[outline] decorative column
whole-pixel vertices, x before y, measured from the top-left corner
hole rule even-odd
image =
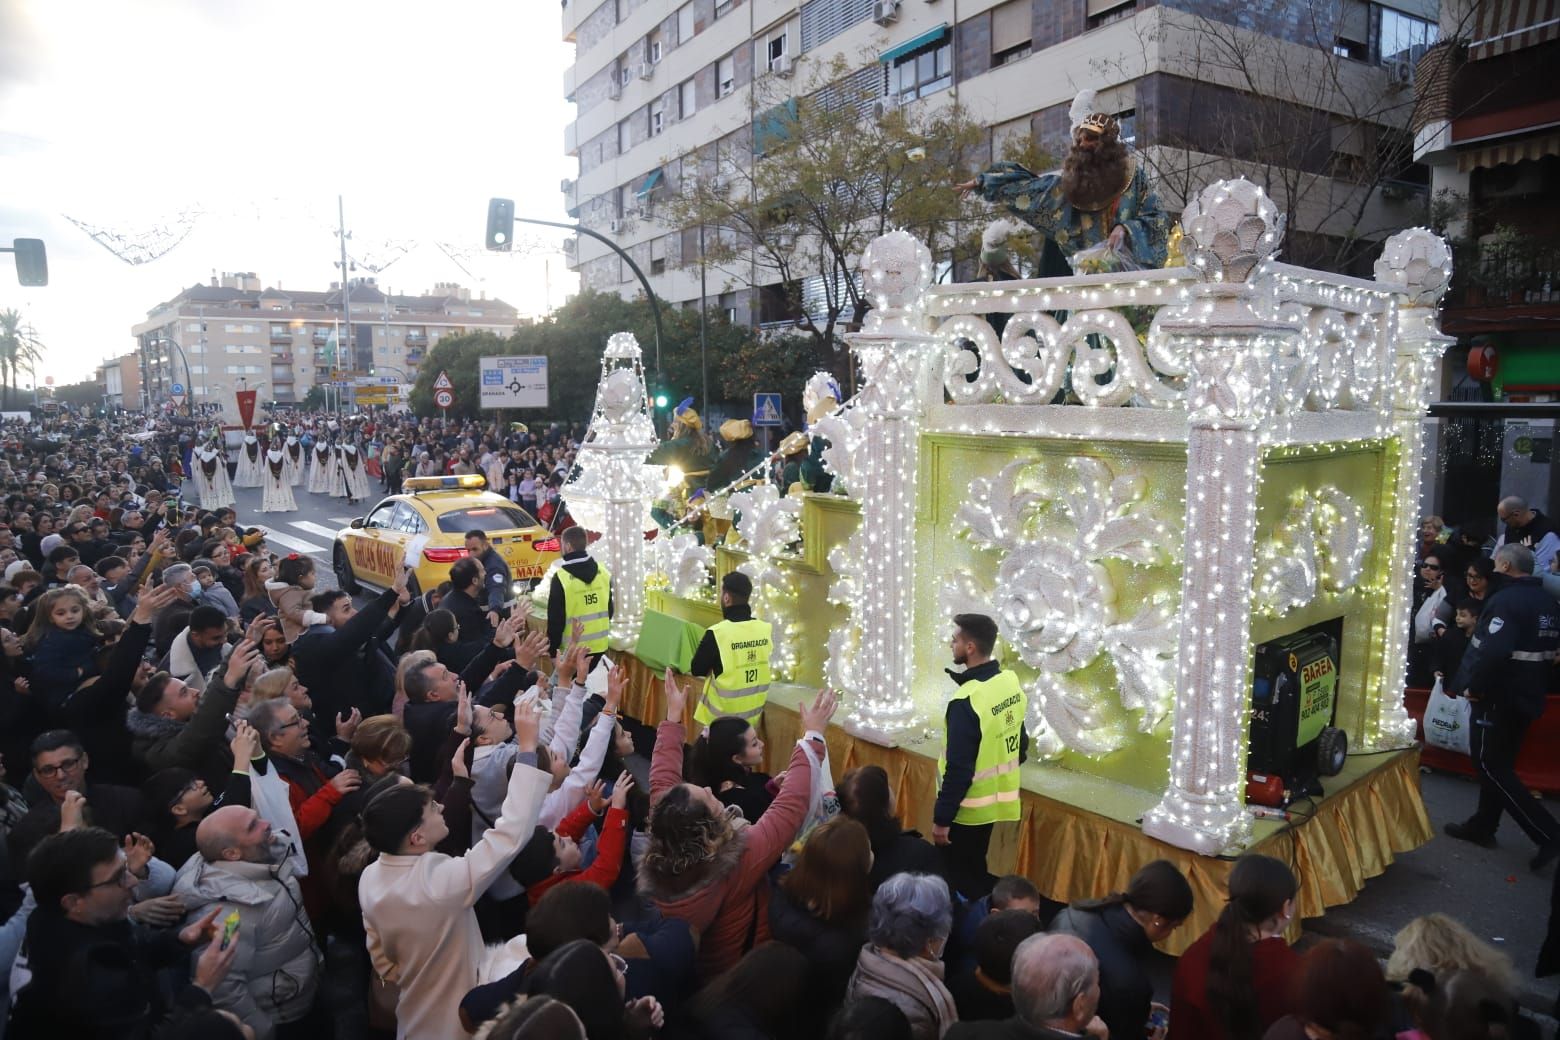
[[[1186,353],[1188,418],[1186,508],[1178,672],[1169,785],[1160,803],[1144,817],[1144,833],[1203,855],[1214,855],[1243,842],[1250,830],[1244,802],[1251,653],[1251,596],[1263,429],[1277,407],[1276,360],[1288,326],[1257,315],[1251,275],[1277,248],[1281,221],[1276,206],[1253,183],[1240,179],[1210,184],[1185,210],[1182,221],[1189,265],[1202,277],[1189,304],[1163,324]]]
[[[1403,294],[1397,310],[1391,402],[1393,434],[1399,445],[1389,532],[1382,532],[1392,555],[1387,589],[1388,605],[1379,671],[1382,680],[1372,713],[1367,715],[1362,750],[1382,750],[1406,747],[1414,742],[1416,726],[1404,707],[1406,644],[1411,621],[1420,468],[1424,446],[1423,420],[1440,370],[1442,354],[1456,339],[1440,332],[1437,307],[1452,277],[1452,257],[1445,241],[1425,228],[1413,228],[1389,237],[1375,268],[1376,279]]]
[[[632,333],[612,334],[604,351],[596,401],[586,436],[576,456],[577,472],[561,490],[571,516],[586,530],[602,535],[592,550],[611,573],[614,615],[609,636],[612,647],[631,650],[637,641],[645,607],[646,562],[644,532],[648,529],[650,504],[665,475],[663,467],[647,466],[644,460],[657,443],[645,387],[640,348]]]
[[[831,657],[848,652],[851,666],[840,669],[831,659],[831,676],[847,678],[847,731],[890,747],[916,721],[912,694],[915,581],[915,492],[921,422],[938,389],[933,338],[926,331],[921,299],[933,279],[931,254],[926,246],[901,229],[875,239],[862,254],[861,269],[872,306],[862,332],[845,336],[856,357],[863,384],[856,403],[861,435],[853,454],[850,493],[861,503],[862,521],[854,537],[831,560],[848,556],[850,625],[853,648],[831,639]]]

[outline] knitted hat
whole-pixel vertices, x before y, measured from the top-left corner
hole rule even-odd
[[[11,583],[16,574],[22,571],[32,571],[33,567],[29,561],[24,559],[18,559],[7,565],[4,572],[4,579],[7,583]]]
[[[537,826],[531,838],[515,857],[510,866],[510,875],[522,885],[531,886],[551,875],[558,865],[553,833],[543,826]]]
[[[751,439],[753,435],[753,429],[750,421],[745,419],[731,419],[724,422],[719,428],[720,436],[727,442]]]

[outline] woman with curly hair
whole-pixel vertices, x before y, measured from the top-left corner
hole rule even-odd
[[[732,967],[746,952],[769,939],[767,873],[795,837],[805,817],[810,795],[812,765],[802,742],[811,740],[820,756],[824,752],[823,733],[837,706],[834,694],[825,688],[812,703],[799,708],[804,736],[794,749],[782,788],[759,823],[741,826],[710,789],[683,782],[685,694],[667,669],[665,680],[666,719],[658,728],[651,769],[651,814],[649,820],[649,843],[640,870],[640,889],[664,916],[684,920],[700,937],[697,972],[705,981]]]

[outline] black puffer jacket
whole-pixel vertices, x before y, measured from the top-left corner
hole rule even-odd
[[[1097,909],[1069,907],[1061,911],[1052,922],[1050,932],[1073,935],[1083,940],[1093,951],[1099,963],[1101,995],[1097,1013],[1109,1028],[1111,1040],[1142,1040],[1153,996],[1153,985],[1148,970],[1148,960],[1153,948],[1142,928],[1131,916],[1125,904],[1116,903]]]

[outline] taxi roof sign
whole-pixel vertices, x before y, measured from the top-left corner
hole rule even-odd
[[[486,480],[481,474],[458,474],[439,476],[404,478],[402,485],[403,490],[410,493],[425,491],[458,490],[479,490],[486,487]]]

